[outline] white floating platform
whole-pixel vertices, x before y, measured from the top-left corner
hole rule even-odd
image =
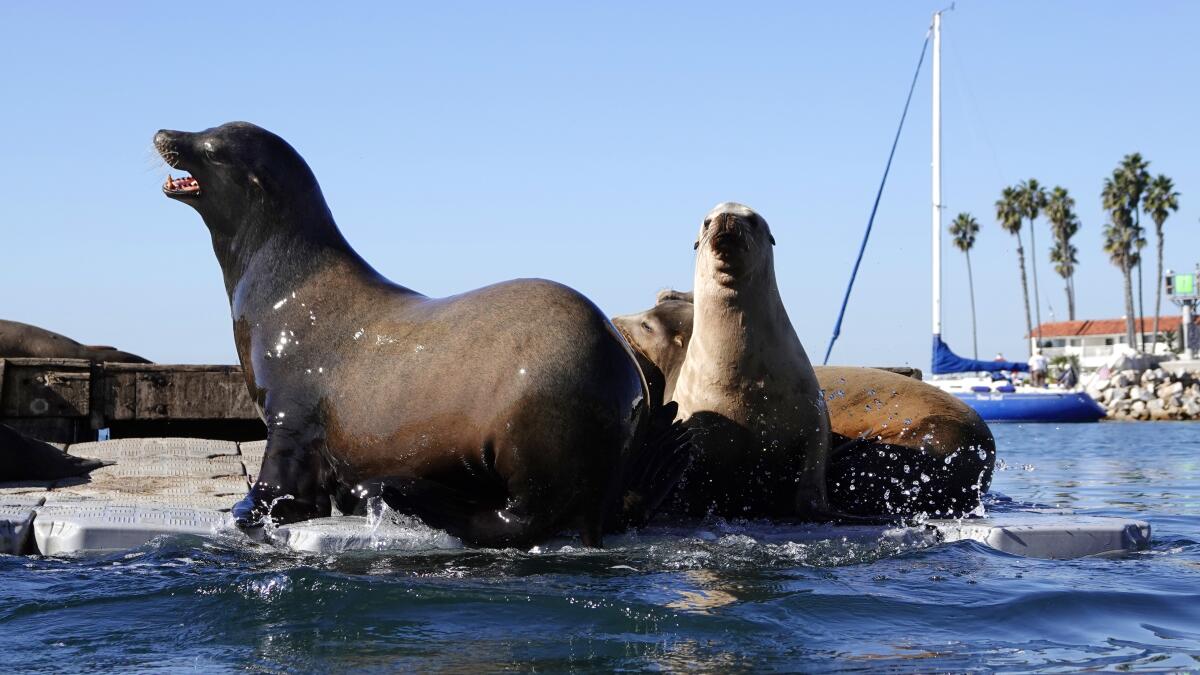
[[[119,460],[115,464],[102,467],[91,472],[90,477],[93,482],[97,482],[147,477],[214,478],[225,476],[244,476],[244,467],[237,456],[222,456],[210,458],[192,458],[166,457]]]
[[[421,551],[464,548],[461,540],[442,531],[431,528],[417,520],[402,517],[395,521],[388,518],[374,524],[363,516],[342,516],[310,520],[279,527],[266,536],[269,541],[299,551],[325,554],[356,550]]]
[[[259,473],[265,452],[266,444],[266,440],[262,441],[246,442],[239,443],[239,454],[249,481],[253,483],[253,480]]]
[[[210,535],[218,530],[233,527],[230,514],[212,510],[139,504],[81,500],[73,502],[67,501],[48,504],[34,508],[33,534],[38,551],[44,555],[54,555],[67,553],[123,550],[141,545],[157,536],[175,534]]]
[[[211,457],[226,456],[234,457],[238,455],[238,444],[232,441],[186,438],[134,438],[73,444],[68,447],[68,453],[76,456],[114,461],[156,458],[206,459]]]
[[[116,550],[134,547],[162,534],[206,534],[232,525],[227,510],[246,493],[248,479],[259,472],[266,441],[239,443],[202,439],[168,438],[164,439],[124,439],[67,446],[70,454],[116,462],[92,472],[89,478],[56,481],[0,484],[0,553],[28,553],[35,548],[44,554]],[[761,525],[712,527],[702,523],[654,526],[631,534],[605,538],[609,548],[686,538],[714,541],[728,535],[745,536],[762,543],[839,543],[927,546],[969,539],[1007,553],[1038,558],[1061,559],[1129,552],[1149,547],[1150,526],[1143,521],[1083,516],[1049,509],[1019,508],[1003,497],[993,496],[994,513],[985,519],[934,520],[920,526],[898,527],[863,525]],[[267,535],[275,543],[300,551],[331,553],[354,550],[418,551],[462,548],[462,541],[410,519],[391,515],[376,526],[363,517],[342,516],[298,523],[276,529]],[[545,543],[540,551],[578,544],[566,538]]]
[[[931,521],[921,526],[899,527],[856,525],[773,526],[767,525],[719,530],[690,527],[653,527],[639,532],[606,538],[606,546],[613,548],[657,541],[669,541],[687,538],[715,541],[727,535],[746,536],[763,543],[854,543],[863,545],[890,544],[921,547],[963,540],[972,540],[1007,553],[1036,558],[1065,559],[1133,552],[1149,547],[1150,525],[1143,521],[1057,514],[1007,513],[1002,517],[956,521]],[[306,521],[278,528],[268,537],[276,543],[296,550],[317,553],[334,553],[355,550],[386,550],[409,551],[461,548],[462,542],[442,532],[431,529],[416,521],[389,523],[373,530],[365,517],[347,516]],[[568,539],[555,539],[537,549],[552,550],[578,544]]]
[[[1152,527],[1145,521],[1077,515],[1067,513],[1007,512],[992,517],[975,520],[968,519],[957,521],[930,521],[929,525],[937,529],[944,541],[973,540],[1004,552],[1027,557],[1054,559],[1067,559],[1125,553],[1149,548]]]
[[[0,554],[18,555],[30,552],[32,525],[35,514],[35,508],[41,505],[43,498],[39,495],[0,495]]]

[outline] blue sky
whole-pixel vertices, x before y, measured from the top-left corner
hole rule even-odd
[[[160,127],[195,130],[238,119],[253,121],[287,138],[313,166],[341,229],[360,253],[389,278],[430,295],[446,295],[514,277],[546,277],[574,286],[612,315],[643,309],[662,287],[691,287],[694,232],[705,212],[721,200],[741,201],[761,211],[775,231],[777,276],[793,323],[813,360],[823,354],[931,12],[940,2],[837,3],[379,3],[333,7],[331,3],[5,3],[0,6],[4,147],[0,160],[0,217],[3,223],[0,317],[43,325],[90,344],[113,344],[163,362],[235,363],[228,307],[207,232],[195,212],[159,194],[166,169],[151,152],[150,137]],[[1067,187],[1078,200],[1080,265],[1076,283],[1081,318],[1121,315],[1121,277],[1101,251],[1100,183],[1125,153],[1139,151],[1177,183],[1183,208],[1168,220],[1166,265],[1185,269],[1198,261],[1200,190],[1196,35],[1200,5],[1182,2],[986,2],[965,0],[944,20],[944,157],[946,218],[970,210],[983,225],[974,256],[982,357],[1022,354],[1023,321],[1014,240],[996,225],[992,205],[1003,186],[1030,177]],[[923,72],[833,363],[929,366],[929,70]],[[958,351],[970,353],[969,312],[963,256],[946,250],[945,335]],[[1037,257],[1044,320],[1067,316],[1061,283],[1048,262],[1049,233],[1040,220]],[[1153,266],[1147,268],[1147,306],[1153,302]]]

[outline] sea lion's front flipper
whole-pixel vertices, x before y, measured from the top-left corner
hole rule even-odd
[[[690,464],[694,448],[690,430],[675,419],[678,409],[677,403],[670,402],[661,407],[652,409],[650,425],[642,445],[629,460],[624,472],[620,497],[607,521],[607,530],[619,532],[631,527],[638,527],[648,522],[682,477]]]
[[[261,526],[268,518],[275,524],[284,524],[331,515],[331,503],[325,484],[325,464],[316,446],[316,441],[298,442],[296,436],[277,426],[269,436],[261,468],[247,495],[231,509],[238,527],[245,528]]]

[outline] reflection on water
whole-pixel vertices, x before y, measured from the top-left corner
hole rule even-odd
[[[726,588],[722,588],[722,580],[714,570],[700,570],[688,570],[683,573],[683,579],[698,587],[691,590],[678,587],[675,591],[680,597],[672,602],[666,603],[666,607],[677,610],[703,613],[707,613],[711,610],[736,603],[738,599],[729,590],[737,590],[733,584],[726,584]]]
[[[996,428],[1000,457],[1009,469],[997,472],[993,488],[1018,500],[1071,507],[1087,514],[1137,516],[1153,523],[1155,540],[1151,550],[1117,559],[1037,560],[1003,555],[974,543],[810,541],[761,524],[709,523],[704,528],[631,535],[602,551],[548,545],[540,552],[450,550],[419,553],[362,552],[320,557],[288,553],[229,534],[207,539],[182,537],[159,540],[131,552],[74,559],[0,558],[0,633],[6,638],[0,661],[3,671],[121,670],[422,671],[572,670],[652,669],[709,671],[886,670],[890,671],[1196,669],[1200,660],[1200,423],[1122,423],[1065,427],[1004,425]]]

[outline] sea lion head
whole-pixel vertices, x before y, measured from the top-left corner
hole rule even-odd
[[[656,306],[639,313],[613,317],[612,322],[633,349],[637,360],[650,388],[652,400],[658,405],[671,399],[692,333],[694,309],[693,293],[668,290],[659,293]]]
[[[694,307],[690,292],[666,291],[659,294],[659,300],[654,307],[639,313],[613,317],[612,322],[632,346],[657,363],[670,362],[675,360],[668,355],[678,354],[680,362],[691,336]]]
[[[160,130],[154,136],[154,146],[167,164],[190,174],[179,178],[169,177],[162,189],[168,197],[187,204],[197,210],[214,236],[234,237],[245,234],[245,228],[264,222],[281,222],[281,212],[290,212],[292,216],[327,215],[328,211],[313,173],[300,155],[283,138],[248,122],[231,122],[199,132]]]
[[[775,241],[767,222],[751,208],[735,202],[726,202],[718,205],[708,213],[703,222],[694,245],[697,255],[697,268],[715,272],[719,282],[727,283],[737,279],[750,279],[772,269],[773,263],[772,247]]]

